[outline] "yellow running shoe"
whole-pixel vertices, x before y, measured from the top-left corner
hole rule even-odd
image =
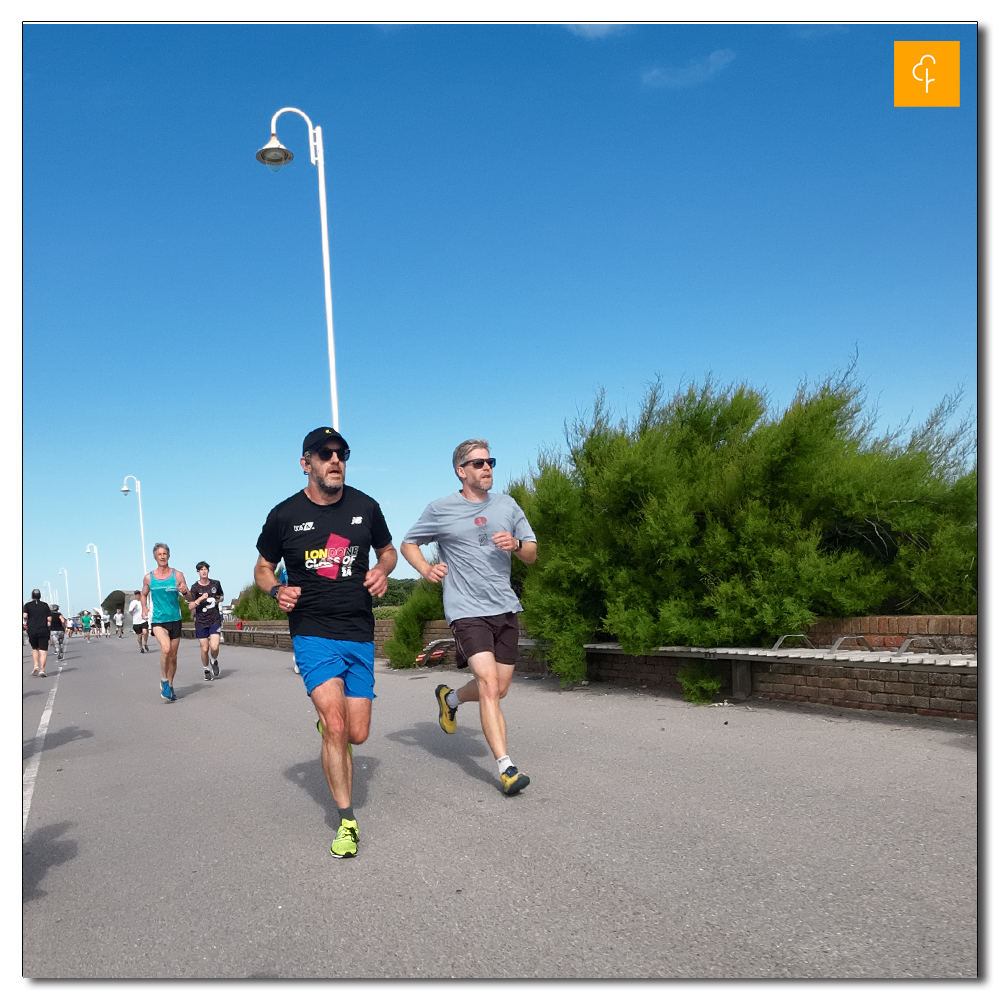
[[[510,765],[500,776],[502,790],[505,795],[514,795],[529,784],[530,780],[527,775],[520,773],[514,765]]]
[[[356,856],[359,837],[357,822],[352,820],[342,820],[338,829],[337,836],[332,843],[330,850],[332,856],[336,858],[348,858]]]
[[[450,734],[454,734],[457,728],[457,724],[455,720],[457,710],[450,707],[445,700],[447,695],[453,690],[446,685],[442,684],[437,686],[435,693],[439,708],[439,723],[444,732]]]

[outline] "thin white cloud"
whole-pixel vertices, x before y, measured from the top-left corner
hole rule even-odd
[[[621,23],[599,22],[565,24],[565,28],[577,36],[589,38],[601,38],[625,29],[628,25]]]
[[[653,68],[642,75],[643,83],[650,87],[671,88],[680,88],[693,86],[707,81],[723,69],[736,58],[736,53],[728,49],[714,50],[706,59],[690,61],[687,66],[679,68]]]

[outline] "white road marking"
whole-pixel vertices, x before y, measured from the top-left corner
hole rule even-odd
[[[22,792],[22,841],[24,838],[36,779],[41,759],[41,754],[50,720],[62,667],[60,662],[54,684],[49,695],[34,739],[32,753],[23,775]]]

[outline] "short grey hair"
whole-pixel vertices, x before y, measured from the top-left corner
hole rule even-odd
[[[154,545],[152,551],[155,557],[156,551],[161,548],[166,550],[169,558],[170,552],[169,546],[164,543],[160,542],[155,544]]]
[[[453,468],[457,469],[460,466],[466,461],[467,457],[471,451],[480,448],[489,451],[489,442],[484,439],[467,439],[458,445],[454,451],[453,456]]]

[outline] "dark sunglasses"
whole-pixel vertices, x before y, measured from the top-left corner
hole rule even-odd
[[[342,447],[335,448],[327,447],[323,447],[316,450],[315,454],[322,462],[328,462],[335,454],[342,463],[346,463],[350,456],[350,449]]]
[[[471,464],[475,470],[481,470],[485,464],[489,465],[491,469],[496,467],[496,459],[491,457],[487,459],[478,459],[472,460],[462,463],[462,467]]]

